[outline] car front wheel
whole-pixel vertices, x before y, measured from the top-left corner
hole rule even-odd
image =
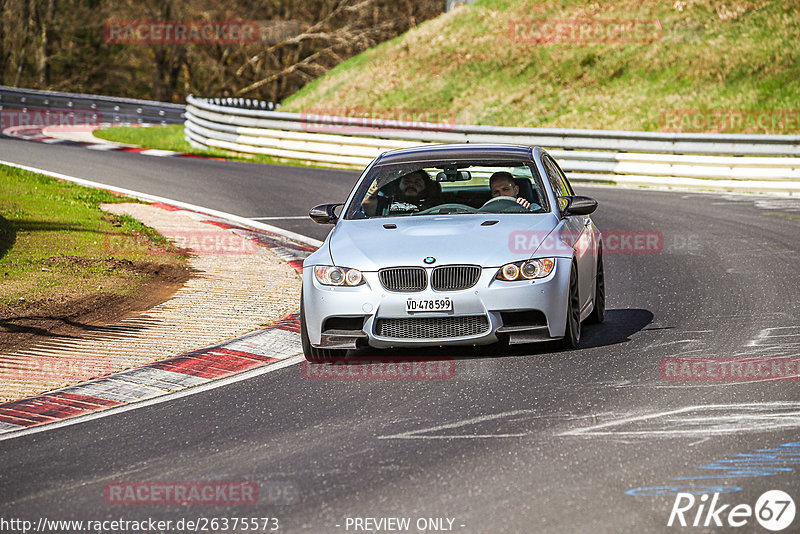
[[[596,281],[594,303],[594,307],[591,313],[587,319],[588,323],[601,323],[604,321],[605,311],[605,299],[604,270],[603,261],[602,248],[598,248],[598,257]]]
[[[581,331],[580,310],[580,303],[578,289],[578,284],[577,269],[574,263],[571,268],[570,275],[569,291],[567,301],[567,314],[565,335],[561,344],[568,349],[576,348],[579,344]]]

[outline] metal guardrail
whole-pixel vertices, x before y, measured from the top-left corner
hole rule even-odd
[[[40,117],[47,114],[58,115],[57,121],[69,116],[69,113],[80,114],[79,120],[92,123],[172,124],[184,122],[185,105],[143,100],[70,93],[24,89],[5,86],[0,86],[0,113],[4,110],[24,110],[29,113],[21,120],[30,120],[32,124],[38,121],[48,121]],[[52,124],[41,124],[47,126]]]
[[[269,111],[252,104],[247,107],[238,106],[229,99],[214,100],[197,98],[190,95],[187,99],[187,111],[198,117],[228,125],[293,131],[334,133],[343,132],[359,137],[378,137],[440,143],[499,143],[535,144],[540,146],[568,150],[599,150],[629,152],[644,152],[664,154],[695,154],[749,156],[800,156],[800,135],[767,135],[646,132],[603,130],[532,128],[458,125],[446,123],[426,123],[404,124],[389,120],[369,119],[369,128],[354,122],[355,118]]]
[[[339,167],[362,169],[383,151],[432,143],[505,143],[541,146],[547,148],[573,180],[579,181],[687,187],[701,189],[800,192],[800,135],[709,134],[475,126],[444,123],[405,123],[397,121],[281,112],[271,103],[251,99],[233,98],[204,99],[188,96],[186,106],[152,101],[24,89],[0,86],[0,114],[9,110],[21,110],[29,115],[83,113],[85,120],[101,123],[134,123],[167,124],[185,122],[185,138],[196,148],[216,148],[247,154],[261,154]]]
[[[505,143],[541,146],[548,149],[572,179],[580,181],[623,183],[634,185],[679,185],[683,187],[739,189],[800,192],[800,135],[702,134],[564,129],[523,128],[425,123],[403,124],[398,121],[290,113],[269,110],[269,105],[251,101],[244,103],[223,99],[210,100],[188,96],[185,131],[186,140],[198,148],[216,148],[248,154],[260,154],[350,168],[362,168],[383,151],[431,143]]]

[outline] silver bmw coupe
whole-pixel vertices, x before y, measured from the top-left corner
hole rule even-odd
[[[311,362],[327,362],[344,356],[347,350],[369,345],[375,348],[522,343],[560,339],[567,348],[579,345],[582,321],[603,322],[605,306],[605,291],[601,234],[589,216],[597,207],[596,200],[576,194],[555,160],[542,149],[521,146],[464,144],[417,147],[383,153],[367,167],[344,203],[319,205],[310,210],[310,218],[319,223],[335,225],[321,247],[304,261],[301,301],[301,336],[305,357]]]

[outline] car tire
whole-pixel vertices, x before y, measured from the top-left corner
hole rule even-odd
[[[580,303],[578,289],[578,283],[577,266],[573,263],[571,267],[569,289],[567,301],[567,313],[565,335],[562,341],[562,347],[569,349],[575,348],[579,345],[581,331],[580,310]]]
[[[605,295],[604,272],[603,258],[602,251],[602,247],[598,247],[598,258],[594,304],[593,309],[586,322],[597,324],[604,322],[605,312]]]
[[[310,342],[307,329],[304,310],[304,300],[302,290],[301,293],[300,322],[301,343],[304,355],[307,361],[314,363],[331,363],[344,357],[347,351],[339,349],[326,349],[313,347]]]

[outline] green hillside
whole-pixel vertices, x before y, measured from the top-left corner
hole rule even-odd
[[[680,0],[647,0],[607,2],[483,0],[435,18],[397,38],[350,59],[296,93],[283,104],[282,111],[338,112],[403,119],[437,119],[463,124],[644,130],[800,133],[800,1]]]

